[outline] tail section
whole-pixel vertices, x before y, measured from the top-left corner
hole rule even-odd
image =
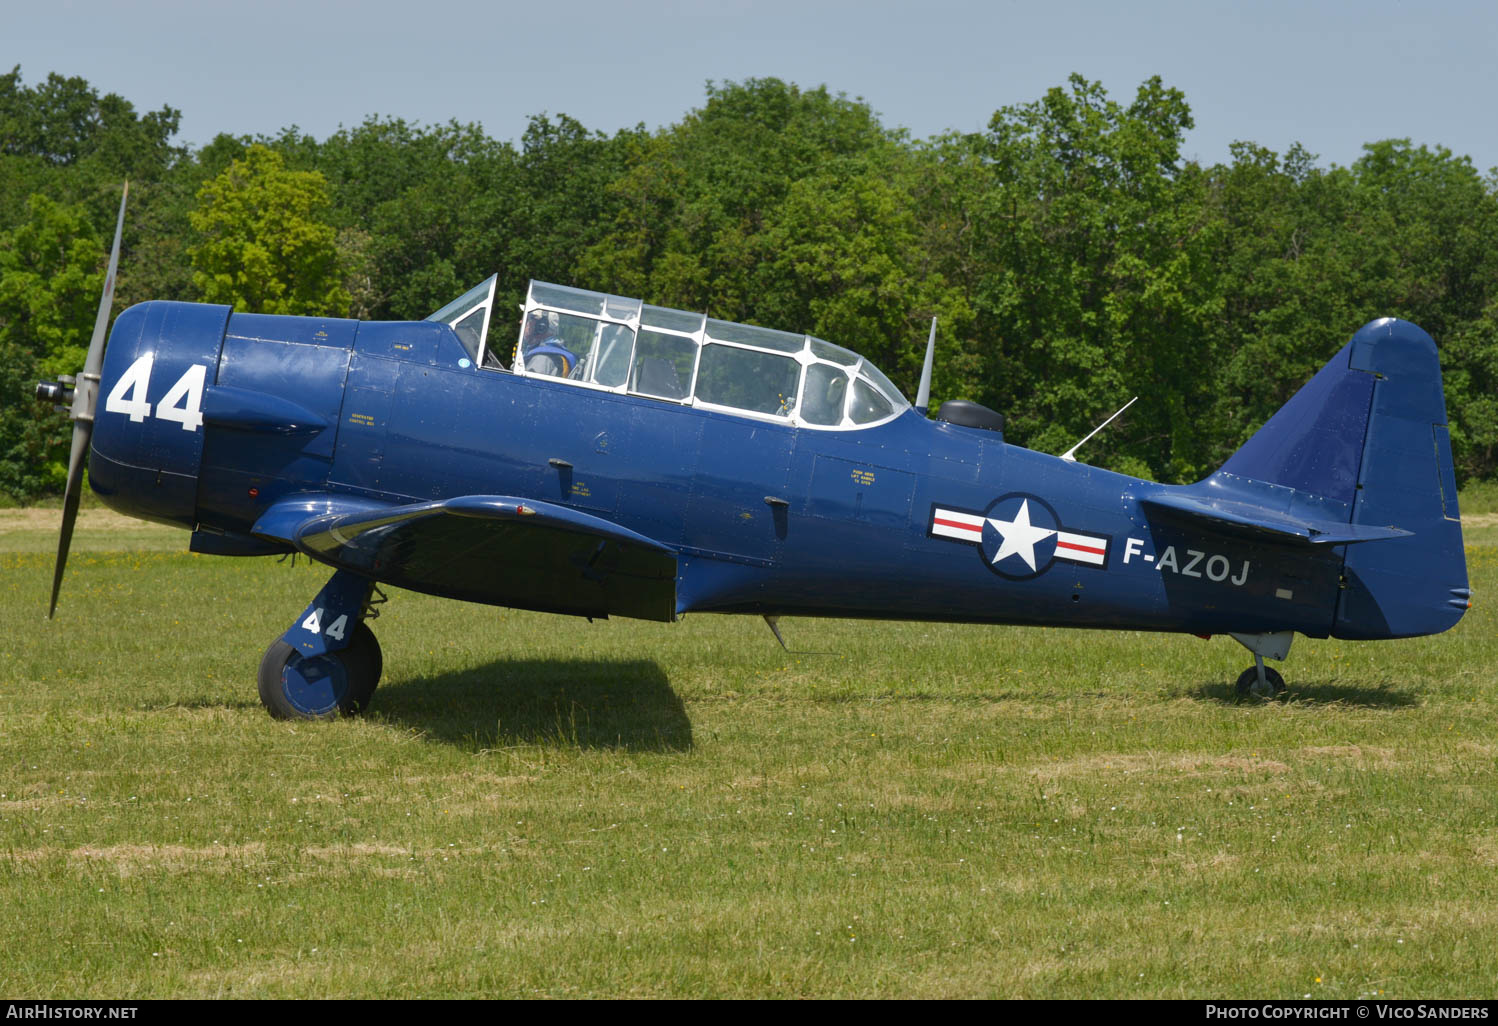
[[[1428,334],[1409,322],[1388,318],[1366,324],[1351,341],[1206,482],[1217,489],[1319,520],[1402,532],[1346,546],[1332,635],[1352,639],[1392,638],[1437,633],[1453,627],[1469,606],[1469,590],[1437,349]]]

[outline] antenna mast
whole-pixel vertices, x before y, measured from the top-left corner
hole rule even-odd
[[[1126,410],[1138,399],[1137,395],[1065,453],[1061,455],[1060,459],[1071,462],[1076,462],[1075,454],[1078,449]]]
[[[915,407],[922,415],[926,415],[929,404],[930,390],[934,356],[934,346],[936,331],[937,317],[933,316],[925,357],[916,400]]]

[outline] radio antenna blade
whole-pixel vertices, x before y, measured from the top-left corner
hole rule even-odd
[[[936,331],[937,317],[933,316],[916,400],[915,407],[922,415],[926,415],[929,404],[931,381],[934,358],[934,346]]]

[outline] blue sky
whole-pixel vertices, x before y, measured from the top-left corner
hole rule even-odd
[[[121,93],[143,111],[169,104],[183,111],[181,140],[198,146],[218,132],[271,134],[292,123],[320,138],[375,113],[421,122],[479,121],[491,136],[515,140],[532,112],[569,113],[590,128],[609,132],[636,123],[665,126],[704,101],[704,82],[771,76],[864,98],[891,125],[923,137],[948,129],[979,130],[999,106],[1033,100],[1075,71],[1104,84],[1115,99],[1129,100],[1140,82],[1155,73],[1186,94],[1198,126],[1187,136],[1185,154],[1208,163],[1227,159],[1231,140],[1251,139],[1280,152],[1297,140],[1327,163],[1351,163],[1371,139],[1406,137],[1469,155],[1481,170],[1498,166],[1498,3],[1466,0],[1230,3],[1171,0],[1048,3],[860,0],[639,0],[538,0],[534,3],[457,0],[257,0],[230,4],[209,0],[10,0],[0,18],[0,63],[33,85],[51,71],[82,76],[98,89]]]

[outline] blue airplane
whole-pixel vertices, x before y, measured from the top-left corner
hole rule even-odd
[[[1190,486],[1157,484],[1005,443],[1002,416],[977,404],[950,400],[928,419],[931,347],[914,407],[876,366],[848,349],[814,338],[540,281],[530,282],[518,337],[494,329],[495,277],[420,322],[390,322],[236,313],[229,306],[147,301],[121,313],[104,345],[119,231],[84,374],[37,386],[41,398],[72,403],[74,445],[50,610],[55,611],[86,458],[91,486],[115,511],[189,529],[192,552],[244,556],[302,553],[334,569],[330,580],[263,655],[259,694],[274,717],[316,718],[365,709],[381,675],[381,651],[368,625],[385,585],[474,602],[580,616],[672,621],[689,612],[756,614],[772,627],[785,615],[1086,627],[1231,635],[1254,655],[1236,689],[1268,698],[1285,686],[1264,660],[1286,658],[1293,635],[1367,640],[1433,634],[1454,626],[1471,604],[1437,351],[1421,328],[1393,318],[1368,323],[1218,471]]]

